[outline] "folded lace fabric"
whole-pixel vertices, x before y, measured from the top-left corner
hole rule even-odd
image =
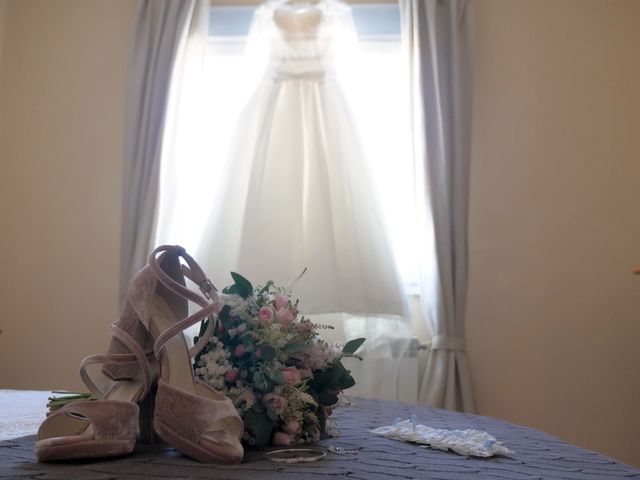
[[[372,433],[393,439],[426,445],[436,449],[445,450],[451,450],[461,455],[480,457],[490,457],[496,455],[508,455],[514,453],[485,431],[473,430],[458,430],[436,429],[423,425],[416,424],[415,417],[409,420],[397,421],[393,425],[380,427],[371,431]]]

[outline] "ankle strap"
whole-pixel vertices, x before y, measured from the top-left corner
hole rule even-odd
[[[152,357],[154,351],[144,351],[136,340],[127,332],[114,323],[112,326],[112,335],[123,343],[132,353],[128,354],[98,354],[89,356],[83,359],[80,365],[80,376],[84,383],[94,396],[100,399],[105,398],[109,393],[100,388],[96,382],[87,371],[87,367],[91,365],[102,364],[123,364],[137,361],[141,368],[144,383],[142,391],[137,400],[145,398],[151,388],[152,382],[151,367],[148,359]],[[102,372],[103,381],[108,378]]]
[[[215,316],[219,310],[219,300],[216,287],[206,276],[198,263],[181,246],[163,245],[154,249],[149,258],[149,266],[160,282],[172,292],[203,307],[201,310],[177,322],[159,336],[154,343],[154,352],[157,358],[161,350],[169,340],[191,326],[205,319],[209,319],[206,330],[199,340],[189,351],[191,357],[197,355],[206,345],[214,330],[217,320]],[[188,266],[182,265],[182,271],[184,275],[198,285],[205,297],[187,288],[169,276],[160,265],[162,258],[168,253],[184,259]]]
[[[217,300],[217,290],[214,284],[209,280],[195,260],[187,253],[183,247],[176,245],[162,245],[153,250],[150,255],[148,263],[151,269],[161,283],[171,291],[203,307],[210,305],[208,299],[212,299],[215,303]],[[164,271],[160,265],[160,260],[167,254],[172,254],[185,260],[188,266],[182,265],[182,270],[184,275],[198,285],[205,298],[177,282]],[[159,258],[157,254],[161,254]]]

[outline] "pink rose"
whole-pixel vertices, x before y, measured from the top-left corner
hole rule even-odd
[[[273,440],[273,444],[277,446],[287,446],[293,443],[294,439],[292,436],[284,432],[280,431],[279,431],[274,434]]]
[[[240,357],[246,353],[246,347],[244,344],[240,344],[235,347],[234,352],[235,356]]]
[[[294,318],[294,316],[290,309],[286,308],[282,308],[278,310],[277,310],[275,315],[279,323],[285,326],[292,322]]]
[[[274,316],[274,313],[272,308],[267,306],[263,306],[259,311],[258,316],[260,321],[264,323],[267,323],[272,321]]]
[[[279,294],[277,294],[274,299],[275,303],[276,310],[283,308],[288,305],[288,298],[283,295]]]
[[[284,426],[284,431],[292,435],[296,435],[301,432],[301,427],[299,422],[295,420],[289,420]]]
[[[238,370],[234,368],[227,371],[224,376],[226,381],[230,382],[231,383],[236,381],[238,376]]]
[[[286,384],[295,384],[301,381],[301,374],[299,370],[295,367],[286,367],[281,370],[283,376]]]
[[[276,394],[270,393],[263,396],[263,403],[268,406],[272,406],[277,413],[282,413],[287,405],[287,400],[283,397]]]

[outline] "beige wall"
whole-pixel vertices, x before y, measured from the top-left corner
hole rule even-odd
[[[594,449],[640,466],[640,277],[631,276],[632,267],[640,265],[640,27],[640,2],[633,0],[535,0],[525,1],[483,0],[478,3],[476,91],[471,206],[471,273],[467,322],[473,381],[480,412],[542,429],[584,447]]]
[[[133,14],[133,2],[126,0],[11,0],[5,32],[0,83],[0,215],[2,229],[0,252],[3,278],[0,291],[0,387],[79,388],[76,368],[83,355],[104,350],[109,325],[116,317],[120,208],[123,92],[129,37]]]
[[[595,449],[640,466],[637,433],[639,426],[640,279],[628,273],[640,260],[640,228],[637,212],[640,196],[640,149],[636,142],[640,101],[637,87],[640,83],[640,2],[612,0],[480,0],[478,6],[476,106],[474,122],[471,223],[471,277],[468,319],[470,360],[480,412],[542,429],[585,447]],[[0,218],[2,222],[0,257],[4,277],[0,291],[0,388],[80,388],[76,372],[81,357],[106,347],[108,326],[116,316],[123,94],[129,32],[133,24],[133,0],[11,0],[0,73]]]
[[[2,64],[2,54],[3,48],[4,32],[6,24],[6,20],[8,13],[8,0],[0,0],[0,67]]]

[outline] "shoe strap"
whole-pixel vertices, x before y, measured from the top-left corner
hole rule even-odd
[[[149,265],[154,274],[163,285],[173,292],[203,307],[207,307],[210,303],[210,300],[217,303],[217,290],[214,284],[209,280],[195,260],[187,253],[183,247],[170,245],[162,245],[153,250],[149,258]],[[198,285],[204,297],[186,287],[172,278],[164,271],[160,265],[160,260],[168,253],[181,257],[186,261],[188,266],[182,265],[182,270],[184,275]],[[157,254],[161,254],[159,258]]]
[[[91,365],[112,363],[121,364],[129,363],[136,360],[140,366],[143,376],[144,383],[142,392],[139,396],[139,400],[145,398],[151,388],[152,382],[151,368],[148,358],[152,357],[153,351],[146,352],[142,349],[137,341],[123,329],[114,324],[112,326],[112,335],[120,341],[130,350],[131,354],[98,354],[89,356],[83,359],[80,365],[80,374],[81,378],[93,395],[100,399],[106,398],[108,392],[103,391],[92,377],[87,371],[87,367]],[[101,373],[103,379],[109,378]]]
[[[199,322],[208,318],[208,326],[197,342],[188,352],[192,358],[204,349],[214,331],[217,322],[216,315],[219,310],[219,299],[215,285],[207,277],[196,261],[181,246],[163,245],[154,249],[149,258],[149,266],[160,282],[171,291],[203,307],[201,310],[177,322],[158,336],[154,344],[154,353],[159,359],[159,353],[169,340],[183,331]],[[162,259],[165,254],[172,254],[183,258],[187,264],[181,266],[183,275],[198,285],[204,297],[186,287],[169,276],[160,265]]]

